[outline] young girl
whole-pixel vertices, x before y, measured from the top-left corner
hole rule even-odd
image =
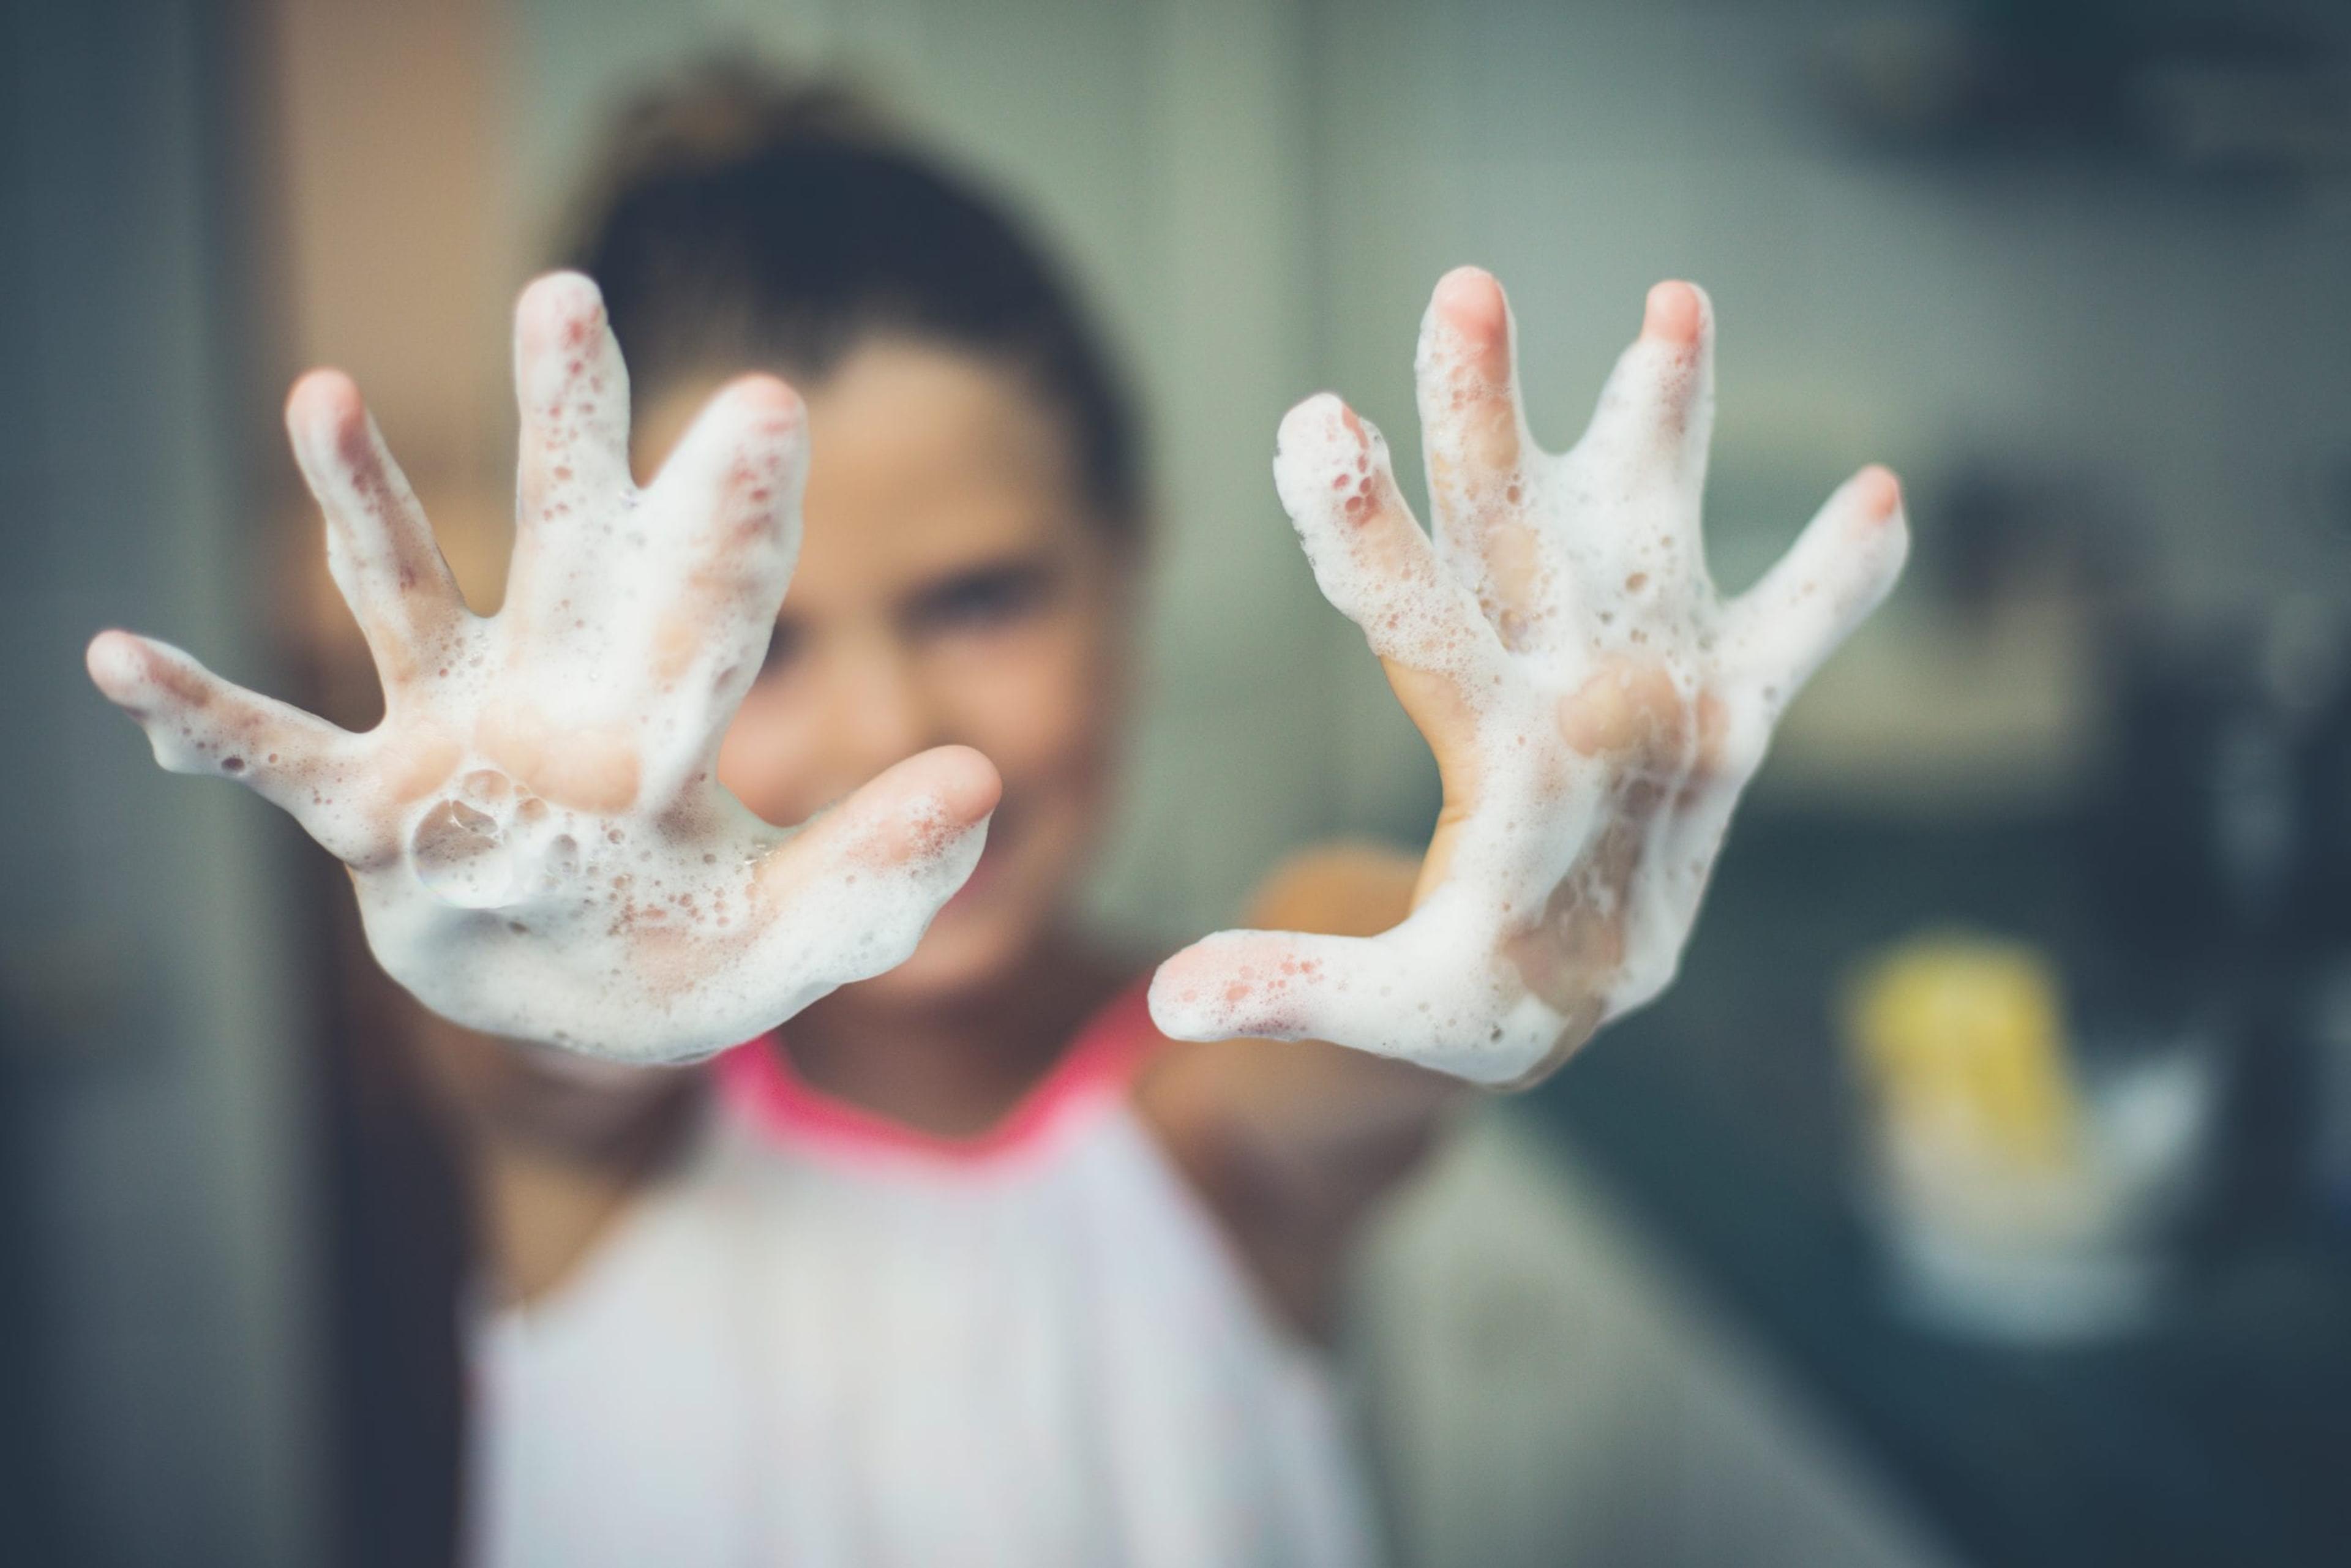
[[[839,106],[725,78],[640,110],[569,274],[535,283],[517,309],[523,516],[504,610],[471,618],[347,380],[319,371],[288,402],[295,447],[329,517],[329,559],[385,681],[385,722],[359,737],[224,685],[174,651],[112,632],[91,646],[93,677],[147,727],[166,766],[235,776],[288,809],[350,867],[384,967],[455,1023],[419,1012],[410,1031],[462,1113],[485,1244],[471,1315],[465,1554],[479,1563],[1356,1563],[1375,1557],[1372,1516],[1319,1352],[1337,1271],[1366,1206],[1416,1159],[1463,1080],[1530,1081],[1667,980],[1735,794],[1794,685],[1890,585],[1904,538],[1891,476],[1865,470],[1755,594],[1718,611],[1695,549],[1710,389],[1708,307],[1687,285],[1660,285],[1584,444],[1553,459],[1525,438],[1499,288],[1467,268],[1438,285],[1419,370],[1439,536],[1433,547],[1395,495],[1377,435],[1328,398],[1307,402],[1283,426],[1280,487],[1327,594],[1362,625],[1440,761],[1446,804],[1426,855],[1315,852],[1274,873],[1251,914],[1277,934],[1212,938],[1155,972],[1094,942],[1068,906],[1103,812],[1123,712],[1146,510],[1124,394],[1065,287],[1002,211]],[[783,1020],[693,1073],[592,1060],[690,1056]],[[805,532],[794,567],[791,501],[805,449]]]

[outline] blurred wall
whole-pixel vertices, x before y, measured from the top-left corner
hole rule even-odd
[[[6,1433],[0,1555],[13,1562],[306,1565],[320,1561],[323,1479],[304,1212],[309,1180],[298,1026],[303,989],[274,892],[286,885],[289,836],[240,791],[163,777],[138,733],[89,689],[80,650],[100,626],[131,624],[193,648],[230,677],[268,684],[253,612],[264,596],[245,469],[257,408],[242,208],[228,160],[243,41],[219,6],[116,0],[66,5],[0,5],[0,1430]]]
[[[1906,473],[1927,554],[1938,551],[1937,501],[1969,472],[2057,476],[2116,516],[2160,602],[2182,615],[2215,614],[2347,574],[2341,476],[2351,471],[2351,303],[2333,283],[2351,264],[2350,184],[2200,180],[2080,150],[1936,158],[1874,146],[1837,114],[1828,68],[1841,43],[1906,6],[1675,0],[1641,7],[1376,0],[1092,5],[1079,1],[526,0],[390,8],[282,0],[304,357],[346,363],[380,401],[392,441],[456,538],[469,583],[494,578],[507,492],[502,311],[538,264],[614,102],[685,59],[721,49],[862,78],[896,112],[1029,207],[1095,297],[1145,393],[1163,507],[1145,710],[1134,747],[1127,822],[1099,880],[1097,909],[1143,940],[1171,943],[1223,920],[1281,848],[1332,831],[1419,832],[1434,802],[1433,773],[1351,628],[1322,604],[1273,497],[1267,465],[1280,413],[1317,386],[1339,388],[1395,438],[1408,494],[1419,487],[1409,356],[1426,289],[1448,265],[1482,261],[1513,288],[1534,426],[1554,446],[1571,442],[1656,277],[1686,275],[1708,286],[1722,326],[1721,403],[1708,532],[1719,578],[1749,581],[1847,473],[1879,459]],[[1968,772],[2011,794],[2067,787],[2093,741],[2086,633],[2062,622],[1991,660],[1914,591],[1796,712],[1761,789],[1792,800],[1906,789],[1935,809]]]
[[[1333,831],[1420,831],[1434,780],[1353,632],[1320,602],[1272,496],[1267,467],[1280,412],[1317,386],[1339,388],[1395,439],[1408,495],[1420,484],[1408,371],[1418,316],[1435,277],[1464,259],[1493,267],[1514,292],[1534,427],[1553,446],[1573,441],[1654,279],[1683,275],[1710,288],[1721,325],[1721,396],[1708,534],[1719,577],[1731,588],[1751,580],[1842,478],[1870,459],[1904,471],[1927,551],[1937,551],[1937,501],[1969,472],[2056,476],[2111,509],[2167,611],[2206,617],[2351,579],[2341,492],[2351,460],[2351,171],[2316,181],[2202,179],[2085,147],[1915,154],[1871,143],[1837,113],[1830,66],[1876,22],[1964,7],[1677,0],[1636,7],[1492,0],[1313,0],[1107,6],[1061,0],[802,4],[732,0],[647,8],[614,0],[514,0],[503,139],[515,149],[516,212],[543,234],[614,95],[696,51],[720,46],[861,75],[915,123],[1031,204],[1077,263],[1137,368],[1155,422],[1165,510],[1150,700],[1135,754],[1130,823],[1101,885],[1101,908],[1152,940],[1175,941],[1222,919],[1280,847]],[[1914,591],[1800,705],[1761,790],[1787,800],[1902,791],[1940,810],[1963,772],[2035,799],[2076,782],[2094,733],[2093,651],[2064,619],[1987,654]]]

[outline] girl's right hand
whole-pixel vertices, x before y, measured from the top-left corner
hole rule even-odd
[[[1886,597],[1908,549],[1897,484],[1887,470],[1867,467],[1837,491],[1780,563],[1750,591],[1726,602],[1708,576],[1699,510],[1713,407],[1712,309],[1691,285],[1666,282],[1651,291],[1640,336],[1620,359],[1583,437],[1565,454],[1538,447],[1521,409],[1510,309],[1493,277],[1464,267],[1440,282],[1425,321],[1416,371],[1436,529],[1424,534],[1398,490],[1379,433],[1328,394],[1301,402],[1282,423],[1276,482],[1327,599],[1359,625],[1438,762],[1444,799],[1410,916],[1374,936],[1247,931],[1211,935],[1161,967],[1150,998],[1159,1028],[1179,1040],[1249,1036],[1325,1040],[1489,1084],[1523,1084],[1552,1070],[1605,1022],[1655,997],[1674,975],[1739,793],[1759,766],[1776,720],[1813,670]]]
[[[287,410],[296,456],[327,517],[329,569],[364,632],[385,691],[385,719],[358,735],[217,678],[180,650],[122,632],[101,632],[88,650],[92,679],[143,727],[166,769],[232,777],[281,807],[351,870],[371,948],[387,971],[436,1012],[470,1028],[638,1062],[692,1061],[768,1030],[836,988],[901,963],[975,863],[1001,786],[991,764],[968,747],[936,747],[891,768],[822,816],[792,830],[766,825],[716,782],[717,745],[758,669],[796,557],[808,439],[801,400],[774,377],[743,377],[716,395],[650,486],[631,481],[626,372],[593,284],[559,273],[532,284],[516,311],[516,375],[522,418],[517,536],[504,606],[487,618],[466,609],[424,517],[346,376],[319,371],[296,384]]]

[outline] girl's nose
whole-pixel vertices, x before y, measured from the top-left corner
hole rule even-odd
[[[895,637],[879,632],[860,637],[843,650],[830,685],[829,746],[841,770],[862,781],[894,763],[939,742],[935,713],[926,697],[914,660]]]

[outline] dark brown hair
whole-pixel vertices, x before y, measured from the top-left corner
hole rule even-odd
[[[1082,491],[1099,523],[1125,538],[1139,528],[1145,509],[1134,419],[1126,390],[1077,295],[1001,200],[893,134],[853,95],[836,86],[791,88],[735,64],[704,66],[632,103],[618,120],[567,259],[598,281],[641,398],[684,375],[762,366],[812,379],[826,375],[857,343],[877,333],[905,334],[1011,366],[1067,424]]]

